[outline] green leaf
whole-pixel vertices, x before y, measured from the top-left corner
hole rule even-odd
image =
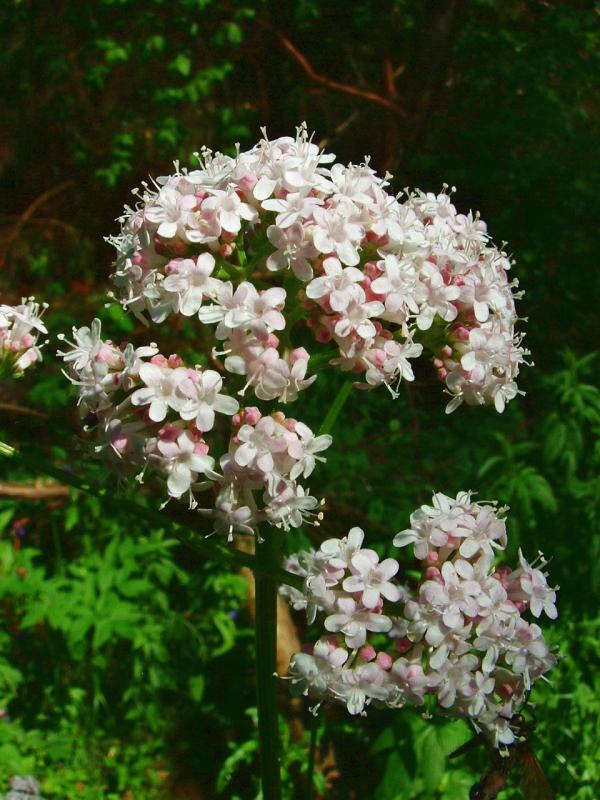
[[[188,77],[191,73],[192,63],[190,57],[184,54],[180,54],[170,63],[169,68],[184,77]]]
[[[188,684],[189,692],[192,699],[196,702],[200,702],[204,696],[205,686],[205,679],[203,675],[197,675],[189,677]]]

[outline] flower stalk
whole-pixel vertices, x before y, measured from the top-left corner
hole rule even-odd
[[[278,584],[277,579],[270,574],[270,570],[279,568],[280,555],[276,532],[267,529],[262,539],[257,538],[255,559],[258,565],[262,566],[262,571],[255,571],[256,626],[255,630],[256,653],[258,725],[261,779],[263,800],[280,800],[281,796],[280,775],[278,714],[277,708],[276,659],[277,627],[277,602]]]

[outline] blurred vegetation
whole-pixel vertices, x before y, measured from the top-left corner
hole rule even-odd
[[[395,189],[457,184],[456,206],[480,210],[497,242],[508,239],[525,296],[521,305],[535,365],[522,376],[526,397],[513,402],[502,417],[491,410],[463,408],[446,418],[441,390],[426,364],[395,403],[384,391],[354,394],[334,430],[335,444],[316,477],[328,503],[324,534],[339,535],[360,524],[382,549],[433,489],[450,493],[469,488],[510,505],[511,549],[551,556],[551,576],[561,587],[558,622],[545,628],[564,656],[549,685],[536,691],[537,727],[532,743],[560,800],[592,800],[600,796],[599,643],[600,408],[595,227],[598,214],[600,36],[597,3],[507,0],[360,0],[350,4],[335,0],[238,0],[57,0],[55,4],[7,0],[0,11],[3,130],[0,146],[0,290],[6,303],[31,294],[52,304],[48,322],[53,335],[100,314],[112,336],[144,339],[145,332],[117,307],[105,307],[111,251],[102,240],[140,179],[169,172],[173,158],[188,164],[202,144],[227,151],[254,143],[263,124],[272,136],[289,133],[302,119],[340,160],[357,162],[368,152],[377,171],[393,171]],[[200,559],[160,530],[74,491],[46,499],[6,496],[5,484],[19,482],[39,493],[41,475],[0,467],[0,790],[13,774],[35,774],[47,799],[255,798],[256,759],[252,622],[246,610],[247,582],[219,564]],[[483,751],[449,763],[446,756],[470,735],[461,724],[432,724],[409,712],[376,712],[356,721],[331,708],[319,731],[319,793],[328,798],[376,797],[380,800],[463,800],[486,764]],[[35,416],[0,409],[0,437],[40,448],[78,474],[82,470],[113,492],[153,506],[155,502],[87,463],[69,387],[52,358],[53,338],[44,363],[16,385],[1,386],[0,401],[35,411]],[[282,720],[286,797],[297,798],[304,784],[309,716],[293,708]],[[324,373],[293,409],[310,425],[321,422],[340,376]],[[193,324],[177,322],[158,335],[165,349],[200,350]],[[290,548],[318,538],[313,531],[290,537]],[[501,797],[520,798],[517,781]]]

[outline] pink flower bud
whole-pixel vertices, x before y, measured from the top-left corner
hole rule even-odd
[[[376,662],[382,669],[387,670],[391,669],[393,661],[392,657],[387,653],[383,652],[379,652],[377,655]]]
[[[373,661],[376,657],[376,652],[374,648],[370,645],[366,645],[360,649],[359,654],[361,659],[367,662]]]
[[[241,191],[249,194],[257,183],[259,178],[253,173],[248,173],[238,182],[238,186]]]
[[[188,248],[186,243],[177,241],[171,243],[171,248],[175,253],[176,255],[181,256],[186,255]]]
[[[430,580],[438,582],[443,582],[441,576],[440,570],[435,567],[428,567],[425,572],[425,576],[427,580]]]
[[[152,364],[160,367],[164,367],[168,366],[168,361],[163,355],[159,353],[151,357],[150,362]]]
[[[299,347],[290,352],[290,360],[292,364],[300,360],[304,360],[308,361],[310,357],[309,353],[308,353],[304,347]]]
[[[244,422],[253,426],[261,419],[262,415],[257,407],[247,407],[243,410]]]
[[[161,440],[171,442],[176,441],[181,433],[181,428],[174,424],[168,423],[159,429],[158,434]]]
[[[322,327],[315,332],[315,336],[316,340],[320,343],[326,343],[331,341],[331,336],[330,332],[326,329]]]

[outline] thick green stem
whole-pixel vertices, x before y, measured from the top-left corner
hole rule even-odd
[[[262,794],[262,800],[281,800],[278,717],[277,706],[276,659],[277,629],[277,580],[265,573],[279,566],[279,549],[277,539],[277,531],[271,530],[264,531],[264,541],[257,541],[255,558],[264,570],[260,572],[255,572],[255,584],[256,612],[255,616],[258,724]]]
[[[353,387],[351,381],[346,381],[339,390],[319,430],[319,434],[326,434],[331,432],[336,420],[351,392]]]
[[[313,796],[314,775],[319,726],[319,716],[317,711],[312,717],[311,721],[309,757],[307,772],[307,787],[306,796],[307,800],[312,800]]]

